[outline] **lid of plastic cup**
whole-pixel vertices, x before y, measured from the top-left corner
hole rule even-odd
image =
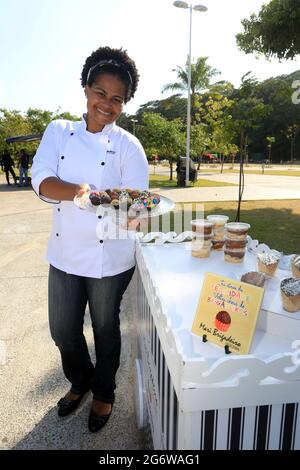
[[[235,232],[244,231],[248,231],[251,226],[247,223],[237,222],[230,222],[225,225],[225,228],[232,232],[237,231]]]
[[[226,223],[228,221],[229,217],[225,215],[219,215],[215,214],[217,215],[209,215],[205,218],[207,218],[207,220],[215,222],[216,221],[220,221]]]
[[[190,224],[191,222],[192,225],[204,227],[212,227],[213,225],[213,223],[205,219],[193,219],[195,220],[191,220]]]

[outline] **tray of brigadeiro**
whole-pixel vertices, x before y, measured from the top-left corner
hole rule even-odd
[[[81,209],[96,213],[101,208],[114,211],[120,218],[125,217],[147,218],[162,215],[170,211],[174,208],[174,202],[168,198],[147,190],[129,189],[130,188],[122,189],[115,188],[111,189],[106,189],[105,191],[93,190],[82,192],[75,197],[74,200],[75,205]]]

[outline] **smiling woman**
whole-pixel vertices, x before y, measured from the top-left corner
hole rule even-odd
[[[51,123],[46,130],[33,162],[31,171],[34,190],[44,200],[56,203],[54,207],[53,227],[48,246],[48,259],[50,263],[49,280],[49,316],[51,335],[60,350],[64,374],[71,385],[69,392],[58,402],[58,416],[67,416],[78,407],[84,395],[90,390],[94,395],[87,426],[91,432],[99,431],[109,419],[114,401],[115,377],[119,365],[121,340],[119,314],[122,297],[133,275],[135,260],[134,254],[135,244],[133,237],[110,239],[105,238],[105,217],[81,211],[72,201],[75,196],[91,190],[92,186],[101,191],[114,188],[144,190],[148,188],[148,163],[143,149],[137,138],[115,124],[125,105],[135,94],[139,77],[134,63],[123,50],[103,47],[93,52],[86,60],[82,70],[81,81],[87,100],[87,111],[81,122],[58,120]],[[83,332],[84,314],[88,302],[95,342],[96,362],[92,363]]]
[[[129,58],[125,52],[117,49],[101,48],[96,51],[87,59],[82,72],[82,85],[85,90],[85,94],[87,98],[87,107],[88,111],[87,118],[87,129],[91,132],[98,132],[102,130],[104,126],[113,122],[119,117],[123,109],[123,104],[128,102],[134,95],[138,81],[138,74],[134,62]]]

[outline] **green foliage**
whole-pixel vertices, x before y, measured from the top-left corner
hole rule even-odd
[[[184,122],[186,122],[187,112],[187,100],[179,95],[174,95],[165,99],[152,101],[146,103],[140,107],[137,113],[137,117],[140,118],[143,113],[155,113],[159,114],[165,118],[169,120],[180,118]]]
[[[170,181],[173,177],[173,164],[178,158],[180,154],[184,152],[185,142],[185,138],[182,129],[182,122],[179,118],[172,121],[168,121],[160,115],[155,113],[144,113],[142,116],[142,125],[139,132],[139,137],[144,147],[146,153],[151,159],[152,155],[157,155],[168,160],[170,165]]]
[[[264,55],[269,58],[273,56],[279,59],[293,59],[296,55],[300,53],[300,4],[299,0],[272,0],[267,4],[263,5],[258,15],[252,14],[249,19],[242,20],[242,24],[244,28],[244,32],[236,35],[238,47],[247,54],[255,52]]]
[[[120,116],[117,121],[118,126],[122,127],[124,129],[133,134],[138,134],[138,126],[139,122],[134,122],[137,120],[137,116],[133,115],[127,115],[129,114],[123,112]]]
[[[142,116],[142,125],[141,125],[139,137],[145,149],[147,155],[150,156],[154,154],[157,154],[164,158],[175,161],[184,150],[185,140],[184,135],[182,132],[182,123],[180,119],[176,119],[172,121],[168,121],[160,115],[155,113],[144,113]]]
[[[205,126],[201,125],[193,125],[191,127],[190,150],[190,156],[195,159],[196,158],[200,156],[208,147],[209,149],[210,141],[208,134],[207,136],[207,131]]]

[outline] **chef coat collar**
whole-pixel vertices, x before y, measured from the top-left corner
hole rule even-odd
[[[106,135],[110,133],[116,125],[114,121],[113,123],[104,126],[104,127],[101,132],[94,133],[95,135],[102,134]],[[87,114],[85,112],[82,117],[81,128],[84,132],[88,132],[87,129],[87,125],[86,118]],[[89,133],[90,135],[90,132]]]

